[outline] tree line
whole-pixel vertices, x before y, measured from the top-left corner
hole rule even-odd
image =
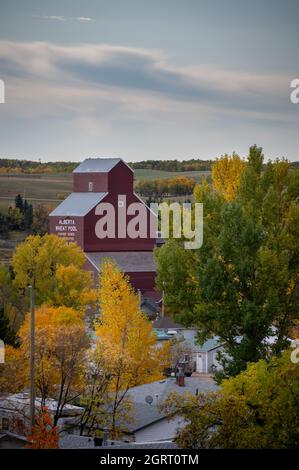
[[[35,161],[19,159],[10,159],[0,158],[0,173],[58,173],[71,173],[78,164],[77,162],[63,162],[65,161],[47,162]],[[211,171],[213,165],[216,160],[207,160],[195,159],[194,159],[180,161],[175,159],[169,160],[148,160],[137,162],[132,162],[128,163],[131,168],[136,169],[141,169],[158,170],[172,172],[206,171]],[[297,169],[299,166],[299,161],[290,163],[290,168]]]
[[[145,180],[141,180],[137,182],[135,188],[138,193],[146,197],[159,198],[167,196],[171,196],[192,195],[195,185],[195,181],[193,178],[189,178],[185,176],[176,176],[176,177],[165,179]]]
[[[189,159],[191,160],[181,160],[183,161],[175,160],[149,160],[137,162],[132,162],[128,164],[134,169],[145,169],[167,171],[173,172],[196,171],[210,171],[213,161],[211,160]]]
[[[36,161],[17,159],[8,159],[0,158],[0,174],[11,173],[34,173],[64,173],[64,172],[68,173],[72,172],[74,168],[78,165],[78,163],[72,162],[56,161],[58,162],[46,162]]]

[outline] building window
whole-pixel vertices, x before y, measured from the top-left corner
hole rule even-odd
[[[89,182],[88,184],[88,188],[89,192],[92,192],[93,190],[93,182]]]
[[[124,206],[124,201],[119,200],[118,203],[118,207],[123,208]]]
[[[2,420],[2,430],[9,430],[9,419],[5,417],[3,417]]]

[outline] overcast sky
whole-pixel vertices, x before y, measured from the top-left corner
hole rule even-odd
[[[234,151],[246,157],[249,145],[256,143],[264,148],[266,158],[284,156],[292,160],[299,160],[299,106],[290,102],[290,81],[299,77],[299,0],[27,0],[0,0],[0,79],[5,81],[6,103],[0,105],[0,156],[31,159],[76,161],[95,156],[121,156],[128,161],[175,158],[181,159],[196,158],[210,159]]]

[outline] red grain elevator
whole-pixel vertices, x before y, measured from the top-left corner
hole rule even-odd
[[[57,235],[69,242],[76,242],[83,250],[86,258],[85,269],[92,272],[96,281],[101,263],[104,258],[112,258],[129,277],[132,285],[144,295],[156,299],[160,296],[155,290],[155,280],[156,268],[153,256],[153,249],[157,245],[156,216],[143,202],[141,198],[134,193],[134,172],[121,158],[96,158],[83,161],[73,172],[73,192],[50,213],[50,233]],[[137,216],[134,212],[134,203],[139,203],[140,210],[142,204],[143,221],[146,220],[146,233],[144,229],[142,235],[133,238],[128,235],[126,227]],[[113,207],[115,215],[115,232],[113,237],[108,236],[99,238],[97,227],[108,228],[103,219],[108,216],[105,208],[107,203]]]

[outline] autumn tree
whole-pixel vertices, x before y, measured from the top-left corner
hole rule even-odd
[[[291,352],[287,349],[281,357],[273,357],[269,362],[262,360],[248,366],[246,370],[236,377],[224,381],[220,391],[196,396],[185,396],[174,394],[168,396],[163,406],[163,410],[170,417],[180,415],[187,424],[177,431],[176,440],[180,448],[227,448],[231,449],[240,448],[254,449],[298,448],[299,425],[298,419],[299,381],[299,371],[298,364],[293,363],[290,359]]]
[[[168,346],[157,348],[156,336],[153,331],[152,326],[140,309],[140,300],[130,284],[128,279],[117,267],[112,261],[107,260],[101,265],[99,293],[100,317],[96,330],[98,345],[112,376],[110,388],[110,394],[112,406],[111,415],[111,433],[115,436],[117,432],[117,418],[120,410],[123,406],[123,411],[129,412],[128,391],[132,387],[159,379],[163,376],[163,370],[168,364]]]
[[[53,420],[51,416],[48,411],[47,407],[42,407],[37,416],[35,425],[33,426],[32,433],[27,438],[28,443],[27,448],[36,449],[59,449],[59,428],[53,424]]]
[[[46,235],[42,237],[38,235],[34,236],[29,236],[24,242],[17,246],[12,261],[12,265],[15,277],[14,282],[14,287],[22,291],[30,284],[35,288],[36,302],[40,306],[42,303],[53,302],[56,306],[59,298],[61,303],[63,300],[67,306],[77,306],[78,302],[82,304],[83,298],[86,298],[86,289],[90,289],[92,285],[91,276],[83,270],[83,265],[85,260],[83,250],[75,243],[68,243],[55,235]],[[70,276],[74,275],[74,287],[70,296],[66,295],[64,283],[69,289],[71,281]],[[78,298],[82,295],[81,301]]]
[[[9,345],[5,345],[5,363],[0,365],[0,393],[3,394],[11,393],[12,394],[20,392],[24,388],[24,384],[28,383],[28,374],[29,372],[27,364],[28,358],[29,357],[25,358],[23,352],[19,348]]]
[[[242,174],[239,188],[232,201],[226,201],[222,195],[204,185],[196,188],[196,202],[202,202],[204,206],[204,242],[201,248],[191,255],[185,254],[180,240],[168,241],[160,250],[158,256],[158,285],[161,289],[163,279],[164,285],[166,306],[179,322],[187,325],[191,324],[199,328],[201,342],[215,335],[219,336],[225,350],[221,360],[225,376],[235,375],[246,368],[247,364],[280,352],[288,345],[288,338],[292,327],[298,318],[299,304],[298,274],[299,262],[299,208],[288,189],[290,178],[287,162],[283,159],[267,163],[264,168],[262,150],[254,145],[250,150],[246,166]],[[177,272],[183,272],[186,279],[191,278],[194,286],[192,300],[188,305],[185,299],[185,285],[181,283]],[[196,257],[194,262],[187,262],[190,256]]]
[[[194,307],[197,303],[198,296],[197,265],[197,258],[196,253],[192,250],[185,250],[183,244],[178,240],[172,239],[160,248],[155,249],[154,256],[157,261],[158,267],[156,281],[160,291],[164,293],[164,300],[167,311],[174,315],[178,315],[188,325],[192,324]],[[182,289],[177,287],[182,285]]]
[[[73,309],[62,307],[55,308],[43,306],[35,311],[35,379],[37,394],[41,399],[41,403],[44,407],[48,398],[55,398],[57,402],[53,417],[55,426],[62,414],[65,405],[73,400],[83,392],[84,386],[82,379],[86,352],[89,344],[82,315]],[[30,319],[27,313],[25,320],[18,333],[20,344],[20,348],[7,348],[6,353],[6,359],[0,379],[0,391],[20,392],[25,387],[29,387],[29,379]],[[11,377],[17,377],[12,383]]]
[[[6,264],[0,264],[0,310],[4,318],[5,318],[10,331],[10,341],[6,337],[6,342],[13,344],[16,333],[20,325],[20,323],[23,317],[22,313],[25,307],[24,302],[23,296],[15,289],[13,282],[13,274],[11,269]]]
[[[103,429],[109,420],[110,412],[110,404],[111,406],[109,391],[112,379],[114,379],[112,370],[107,362],[107,358],[100,344],[98,344],[96,349],[92,349],[88,353],[83,373],[83,381],[85,385],[84,390],[80,399],[80,404],[84,409],[83,413],[81,414],[79,426],[80,426],[80,435],[93,435],[99,430]]]
[[[48,303],[55,306],[59,306],[63,305],[84,312],[87,305],[93,305],[96,301],[96,291],[93,287],[93,281],[91,273],[83,270],[71,264],[70,266],[57,265],[57,267],[54,279],[54,286],[52,292],[50,292],[47,301]]]
[[[231,201],[234,197],[239,187],[240,183],[240,178],[245,167],[245,161],[240,158],[235,152],[230,156],[226,154],[215,161],[215,162],[212,166],[212,183],[214,188],[221,194],[222,194],[227,201]]]

